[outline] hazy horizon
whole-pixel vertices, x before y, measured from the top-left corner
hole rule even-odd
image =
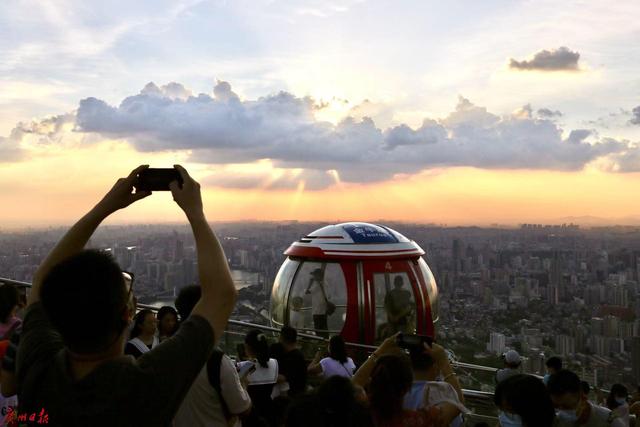
[[[545,222],[525,221],[510,223],[499,223],[495,222],[479,223],[437,223],[425,221],[410,221],[375,219],[366,220],[360,219],[311,220],[284,219],[280,220],[247,219],[229,220],[208,220],[212,224],[224,225],[247,224],[285,224],[289,223],[304,224],[324,224],[328,225],[349,222],[361,222],[386,225],[398,224],[442,228],[448,228],[517,229],[526,224],[540,225],[544,227],[557,227],[575,225],[583,229],[610,227],[640,227],[640,215],[636,218],[630,218],[628,222],[623,222],[610,219],[593,217],[583,218],[560,218],[556,221]],[[65,230],[74,224],[70,223],[42,224],[35,224],[26,226],[5,224],[0,225],[0,233],[9,233],[30,231]],[[149,222],[116,222],[107,220],[101,224],[100,228],[139,227],[157,227],[161,226],[172,227],[188,227],[187,219],[183,221]]]

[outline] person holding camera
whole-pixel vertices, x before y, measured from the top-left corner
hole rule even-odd
[[[50,426],[168,426],[191,385],[211,354],[214,344],[222,335],[236,300],[237,293],[222,249],[205,218],[199,184],[180,166],[176,164],[174,173],[181,178],[165,183],[190,223],[196,242],[200,283],[202,295],[188,319],[183,322],[174,336],[136,359],[123,354],[134,311],[132,286],[126,284],[120,267],[109,253],[83,249],[101,222],[115,212],[151,195],[151,191],[140,191],[139,175],[149,167],[141,165],[124,178],[120,178],[106,195],[63,236],[35,273],[25,316],[16,367],[19,407],[16,413],[17,419],[35,419]]]
[[[422,398],[427,403],[416,410],[405,408],[404,404],[407,394],[411,391],[414,377],[409,359],[405,350],[398,345],[400,333],[388,338],[378,347],[358,370],[352,380],[356,386],[362,387],[366,390],[376,425],[381,426],[435,426],[440,427],[449,426],[456,417],[460,414],[461,410],[455,403],[445,400],[433,403],[427,391]],[[435,362],[439,367],[445,382],[452,383],[459,385],[449,361],[444,348],[434,343],[430,346],[424,341],[422,347],[424,352],[432,357]]]
[[[425,351],[425,345],[408,345],[408,350],[414,377],[411,389],[404,398],[404,408],[416,410],[433,406],[443,402],[448,402],[456,406],[462,412],[451,422],[450,427],[461,427],[464,422],[462,414],[470,412],[464,405],[464,396],[456,375],[451,372],[444,374],[440,373],[442,369],[447,370],[447,365],[437,363],[432,351]],[[433,350],[435,345],[438,352],[442,347],[432,343],[430,347]]]

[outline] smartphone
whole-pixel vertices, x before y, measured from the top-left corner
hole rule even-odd
[[[255,363],[250,361],[243,361],[245,362],[241,362],[237,365],[238,375],[241,378],[247,375],[248,375],[256,370]]]
[[[181,187],[183,182],[181,176],[177,170],[172,168],[155,168],[157,169],[148,168],[139,173],[135,186],[137,191],[170,191],[169,184],[173,181],[177,181]]]
[[[402,348],[406,349],[422,347],[423,343],[426,343],[430,348],[434,340],[431,336],[411,334],[399,334],[397,338],[397,345]]]

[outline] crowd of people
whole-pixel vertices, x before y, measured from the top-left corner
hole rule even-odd
[[[429,341],[403,345],[396,329],[363,361],[351,352],[340,335],[332,336],[309,363],[300,349],[296,327],[283,326],[278,341],[257,329],[247,333],[235,359],[217,347],[235,303],[236,292],[222,248],[204,216],[199,186],[181,166],[175,166],[183,181],[170,183],[173,199],[184,212],[193,230],[198,258],[199,285],[182,287],[173,307],[163,307],[157,312],[136,309],[134,275],[123,271],[108,253],[84,248],[99,224],[113,213],[152,194],[134,190],[137,175],[148,166],[141,166],[117,182],[104,198],[65,234],[36,272],[28,300],[22,299],[16,288],[7,284],[0,286],[0,388],[4,420],[10,426],[254,426],[269,427],[292,426],[459,427],[463,425],[489,426],[481,422],[472,424],[462,389],[443,346]],[[563,368],[561,358],[549,358],[545,378],[520,373],[520,355],[512,349],[504,355],[505,368],[497,372],[494,399],[501,427],[629,426],[631,415],[640,413],[640,388],[632,396],[622,384],[613,385],[608,396],[590,399],[590,387],[574,373]],[[315,272],[308,289],[320,302],[329,303],[320,286],[322,272]],[[396,309],[394,300],[385,302],[400,319],[412,315]],[[397,300],[406,299],[400,281],[396,285]],[[314,324],[320,328],[327,321],[314,312]]]

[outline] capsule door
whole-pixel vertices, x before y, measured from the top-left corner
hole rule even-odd
[[[362,317],[366,325],[364,329],[364,339],[367,344],[378,344],[388,337],[398,332],[409,333],[428,334],[425,325],[425,305],[422,287],[410,260],[404,260],[372,261],[363,262],[363,296],[364,303],[362,307],[364,312]]]

